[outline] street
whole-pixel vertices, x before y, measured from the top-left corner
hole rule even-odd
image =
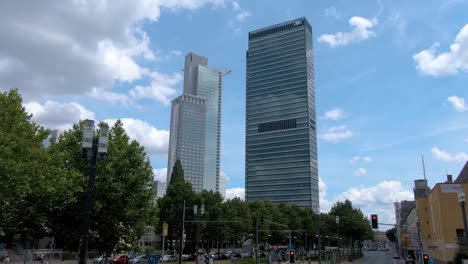
[[[367,264],[403,264],[405,263],[403,259],[394,259],[393,256],[393,251],[365,251],[364,253],[364,257],[361,259],[352,262],[352,263]]]

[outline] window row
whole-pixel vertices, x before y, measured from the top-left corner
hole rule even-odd
[[[291,119],[287,120],[283,120],[265,123],[259,124],[258,127],[258,132],[260,133],[272,131],[281,130],[287,129],[296,128],[296,119]]]

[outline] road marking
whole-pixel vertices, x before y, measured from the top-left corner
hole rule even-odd
[[[396,264],[396,260],[394,258],[393,260],[394,264]]]

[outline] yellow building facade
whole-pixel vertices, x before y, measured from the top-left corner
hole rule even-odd
[[[440,263],[446,263],[452,260],[458,248],[464,244],[464,235],[462,210],[458,200],[457,193],[461,190],[464,192],[466,197],[468,197],[468,183],[463,183],[459,184],[453,183],[439,183],[423,197],[416,198],[416,212],[418,217],[421,234],[420,234],[423,250]],[[466,206],[464,211],[468,214]]]

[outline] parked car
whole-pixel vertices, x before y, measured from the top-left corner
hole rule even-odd
[[[413,256],[412,255],[408,255],[406,258],[406,259],[405,263],[408,264],[415,264],[415,261]]]
[[[127,255],[122,255],[112,258],[109,259],[109,263],[112,264],[128,264],[129,262],[129,256]]]
[[[136,256],[132,259],[131,260],[130,264],[148,264],[149,256],[147,255],[140,255]]]
[[[231,260],[235,260],[243,258],[241,257],[243,256],[239,253],[233,252],[229,255],[231,256]]]
[[[253,252],[244,252],[242,255],[243,258],[252,258],[253,256]]]
[[[140,255],[138,254],[130,254],[129,256],[129,260],[128,260],[130,264],[133,263],[133,259],[138,256]]]
[[[226,251],[225,254],[226,258],[229,259],[231,258],[231,254],[234,252],[230,251]]]
[[[398,252],[394,252],[393,254],[393,258],[395,259],[399,259],[400,257]]]
[[[182,255],[182,261],[195,261],[197,257],[197,255],[196,254],[192,254],[190,255]]]
[[[166,255],[162,257],[162,262],[176,262],[178,260],[177,256],[173,255]]]
[[[103,261],[104,257],[102,256],[100,256],[93,259],[93,264],[103,264]]]

